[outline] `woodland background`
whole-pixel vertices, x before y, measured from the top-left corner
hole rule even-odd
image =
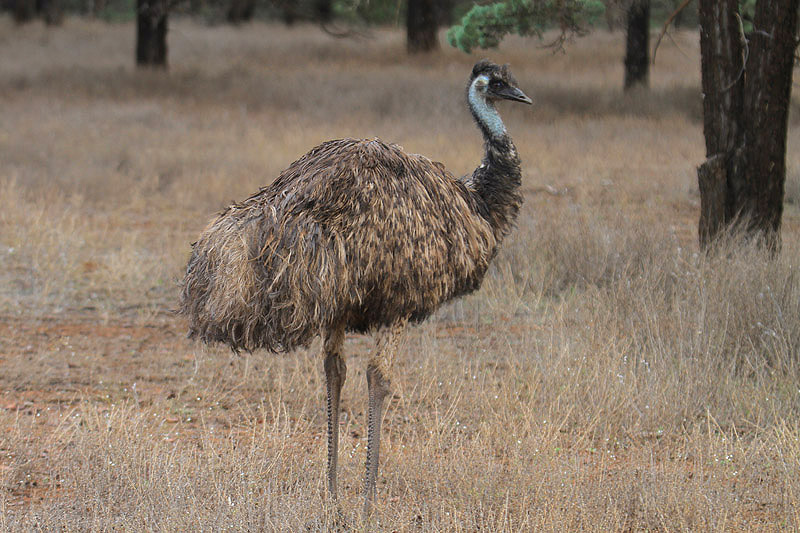
[[[363,3],[369,17],[334,3],[334,17],[325,23],[302,14],[288,26],[281,5],[257,5],[252,22],[227,24],[227,5],[199,4],[170,11],[168,68],[135,68],[135,8],[124,3],[75,4],[63,0],[60,24],[16,23],[10,13],[0,19],[0,381],[0,528],[9,531],[327,530],[335,513],[325,501],[325,397],[319,345],[287,355],[236,354],[185,340],[186,324],[173,313],[190,244],[217,210],[257,190],[310,148],[329,138],[377,136],[442,162],[458,176],[478,165],[482,142],[465,107],[464,89],[471,67],[481,56],[508,63],[535,107],[500,109],[522,157],[525,207],[479,292],[450,305],[410,332],[395,368],[395,392],[386,410],[375,516],[376,529],[386,531],[791,531],[800,529],[800,293],[797,277],[800,227],[800,139],[794,100],[789,123],[782,247],[775,255],[733,233],[707,253],[698,246],[699,197],[697,168],[705,159],[699,37],[691,6],[662,41],[646,86],[624,91],[626,44],[624,19],[598,19],[585,37],[574,37],[559,52],[541,45],[559,39],[559,29],[544,29],[543,38],[508,37],[494,50],[465,53],[449,46],[442,26],[433,52],[409,54],[401,3]],[[357,525],[365,445],[366,391],[364,368],[372,339],[355,335],[346,342],[350,370],[343,394],[339,500],[346,521]],[[674,7],[653,4],[650,25],[654,37]]]

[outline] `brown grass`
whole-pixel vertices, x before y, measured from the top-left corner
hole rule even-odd
[[[207,28],[178,19],[170,31],[170,73],[136,73],[131,66],[133,28],[69,19],[62,28],[16,27],[4,18],[0,22],[0,206],[0,529],[64,531],[327,530],[337,513],[324,502],[324,386],[318,346],[286,356],[246,355],[190,344],[174,314],[178,280],[192,242],[215,210],[256,190],[309,148],[327,138],[378,136],[440,160],[458,174],[477,164],[481,141],[463,107],[463,83],[474,59],[446,49],[431,58],[406,58],[401,33],[378,29],[368,41],[335,40],[310,27]],[[411,333],[394,372],[395,393],[386,414],[375,529],[389,531],[788,531],[800,529],[800,294],[797,278],[799,137],[790,130],[784,250],[773,262],[754,249],[729,246],[709,257],[698,255],[695,236],[698,203],[695,168],[703,158],[696,33],[679,34],[661,47],[649,94],[621,95],[622,36],[599,32],[555,56],[519,38],[486,55],[511,63],[522,87],[537,100],[534,110],[503,109],[523,160],[526,203],[516,228],[479,292],[442,310]],[[347,341],[350,371],[343,395],[340,483],[342,516],[357,529],[365,443],[366,391],[364,364],[372,341],[356,335]]]

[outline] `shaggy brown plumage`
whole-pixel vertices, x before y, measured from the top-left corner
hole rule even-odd
[[[220,341],[248,351],[263,347],[273,351],[289,350],[308,343],[315,335],[341,322],[349,330],[362,332],[392,324],[399,316],[421,321],[447,300],[478,287],[499,241],[488,219],[480,214],[488,211],[484,201],[437,164],[423,157],[404,153],[399,147],[376,140],[345,139],[325,142],[294,163],[270,186],[224,211],[204,232],[194,247],[184,287],[184,312],[191,318],[191,333],[207,341]]]
[[[182,289],[181,312],[189,318],[190,336],[227,343],[232,349],[286,351],[309,343],[317,334],[324,334],[329,397],[329,483],[335,496],[335,456],[338,425],[338,392],[344,380],[345,369],[341,351],[344,331],[368,332],[391,326],[390,331],[400,330],[406,321],[421,321],[448,300],[478,288],[502,238],[507,234],[523,199],[518,192],[521,177],[519,157],[494,108],[495,100],[507,99],[530,103],[506,68],[484,60],[475,65],[468,88],[468,103],[485,139],[485,156],[479,168],[470,176],[459,180],[446,171],[443,165],[379,140],[342,139],[322,143],[289,166],[275,181],[246,200],[228,207],[209,224],[193,247]],[[388,356],[382,348],[370,362],[370,407],[373,411],[373,382],[388,390]],[[367,496],[374,490],[374,476],[369,470],[377,471],[377,443],[372,443],[372,411],[370,415],[370,448],[375,447],[373,466],[368,465]],[[378,411],[383,394],[375,393]],[[391,340],[380,345],[394,346]]]

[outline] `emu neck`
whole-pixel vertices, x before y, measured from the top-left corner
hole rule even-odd
[[[469,182],[483,211],[482,215],[491,223],[498,244],[510,230],[522,203],[522,197],[519,192],[521,181],[521,162],[516,149],[499,115],[493,105],[487,102],[478,94],[473,84],[468,93],[470,108],[477,124],[483,133],[485,153],[481,164],[474,172]]]
[[[476,83],[472,83],[469,88],[468,93],[468,101],[470,109],[485,138],[499,139],[507,135],[505,127],[496,109],[492,103],[488,101],[480,94]]]

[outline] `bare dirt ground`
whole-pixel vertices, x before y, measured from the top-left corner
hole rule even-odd
[[[11,531],[327,531],[335,525],[358,531],[365,442],[367,336],[348,337],[340,457],[341,498],[337,509],[325,499],[324,380],[316,344],[288,355],[240,354],[187,341],[184,322],[173,314],[182,269],[193,241],[215,211],[255,191],[308,149],[328,138],[379,136],[441,161],[458,176],[479,163],[481,143],[462,102],[466,76],[478,56],[509,62],[535,108],[501,110],[523,158],[525,207],[480,290],[410,330],[394,369],[393,394],[386,412],[374,531],[795,531],[800,529],[800,290],[797,281],[800,163],[795,118],[790,127],[783,253],[773,261],[752,247],[731,245],[708,257],[698,253],[696,167],[703,158],[697,33],[677,33],[661,47],[649,91],[622,95],[622,35],[600,32],[571,44],[564,55],[537,48],[535,40],[511,39],[496,51],[468,56],[446,48],[431,57],[406,58],[401,31],[377,30],[362,40],[337,40],[312,27],[210,27],[179,19],[171,26],[169,73],[136,72],[132,65],[134,27],[68,18],[62,28],[18,27],[0,21],[0,371],[0,529]]]

